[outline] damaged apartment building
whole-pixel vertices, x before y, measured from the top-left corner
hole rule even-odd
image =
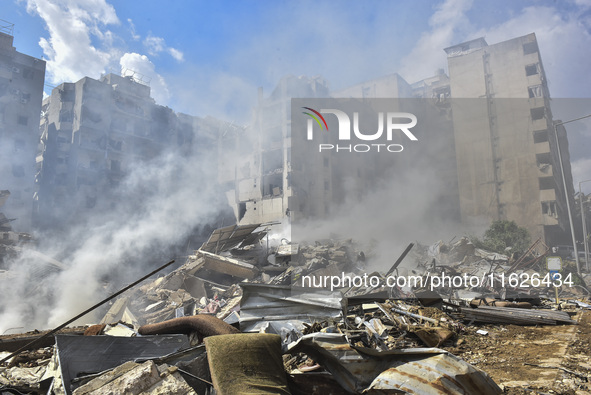
[[[557,243],[568,226],[566,199],[573,199],[574,194],[566,130],[561,125],[557,129],[568,193],[565,197],[562,179],[547,82],[535,34],[524,36],[489,46],[482,38],[447,48],[451,95],[455,98],[484,98],[461,108],[461,102],[453,101],[453,113],[462,222],[481,224],[487,220],[510,219],[527,228],[534,239],[541,238],[548,243]]]
[[[293,195],[291,179],[292,166],[291,153],[291,97],[328,97],[329,91],[326,82],[319,78],[307,78],[285,77],[269,98],[263,98],[262,88],[259,92],[259,98],[255,113],[254,125],[245,133],[227,133],[222,144],[226,146],[236,146],[241,155],[236,160],[235,171],[220,172],[220,181],[227,189],[226,195],[239,224],[250,224],[277,221],[289,215],[290,200]],[[322,204],[325,199],[310,199],[311,203]]]
[[[38,142],[38,122],[42,99],[46,64],[43,60],[26,55],[17,51],[13,44],[13,35],[14,25],[5,21],[0,20],[0,167],[1,181],[0,190],[8,190],[11,198],[6,202],[5,209],[10,216],[12,229],[22,232],[30,232],[32,219],[32,199],[35,189],[34,181],[35,167],[35,158]]]
[[[176,112],[167,107],[156,104],[150,93],[149,81],[138,73],[126,70],[123,75],[111,73],[103,76],[98,80],[86,77],[74,83],[64,83],[55,88],[43,102],[40,128],[41,140],[41,149],[37,157],[37,192],[35,198],[35,220],[37,226],[54,228],[72,221],[84,213],[114,204],[117,187],[130,170],[132,165],[154,159],[168,148],[174,148],[179,161],[187,156],[207,151],[217,152],[218,133],[222,123],[212,118],[200,118]]]
[[[424,132],[435,131],[444,147],[437,152],[431,168],[443,182],[444,190],[439,192],[446,203],[447,218],[468,226],[485,227],[490,221],[502,219],[512,220],[528,229],[534,240],[540,238],[548,244],[557,244],[564,238],[567,227],[566,199],[573,196],[571,172],[566,131],[561,125],[557,129],[568,193],[565,197],[558,161],[558,146],[554,137],[554,126],[547,83],[535,33],[491,45],[481,38],[446,48],[449,76],[441,69],[432,77],[410,84],[397,73],[331,92],[326,81],[316,78],[286,76],[269,96],[264,98],[261,90],[250,133],[240,136],[238,145],[248,146],[252,153],[236,165],[235,174],[227,173],[222,180],[226,186],[228,199],[240,224],[250,224],[283,220],[288,217],[305,217],[326,218],[330,213],[330,203],[342,199],[342,163],[331,154],[309,167],[307,179],[312,180],[306,187],[293,182],[293,177],[305,163],[293,157],[290,98],[388,98],[429,99],[439,112],[445,125],[423,125]],[[372,186],[375,166],[366,166],[365,159],[358,159],[348,164],[356,170],[349,173],[362,188]],[[413,158],[422,158],[436,152],[427,150],[418,152]],[[436,192],[432,190],[416,190],[420,194]]]

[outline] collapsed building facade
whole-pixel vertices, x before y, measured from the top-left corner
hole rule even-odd
[[[352,168],[347,177],[353,177],[358,191],[366,190],[377,183],[375,168],[366,158],[345,162],[328,156],[305,172],[308,186],[294,185],[293,174],[306,165],[306,161],[292,157],[292,146],[290,101],[292,97],[325,98],[414,98],[433,99],[438,107],[447,111],[451,127],[442,142],[448,146],[438,153],[438,168],[446,190],[441,192],[447,219],[454,222],[482,227],[492,220],[509,219],[528,229],[533,238],[556,244],[563,239],[567,227],[566,198],[573,195],[566,129],[560,124],[557,129],[568,193],[565,197],[545,74],[534,33],[490,46],[481,38],[447,48],[449,77],[441,69],[432,77],[410,84],[396,73],[333,92],[322,78],[284,77],[268,98],[260,91],[252,126],[247,130],[217,121],[176,113],[169,108],[157,105],[150,96],[149,84],[138,74],[123,76],[109,73],[98,80],[86,77],[75,83],[62,83],[43,103],[40,131],[35,130],[35,121],[42,92],[45,62],[15,52],[8,29],[3,34],[6,53],[6,86],[3,98],[3,148],[12,147],[19,155],[3,155],[8,183],[2,187],[11,191],[10,212],[20,219],[15,228],[30,230],[33,217],[37,227],[51,227],[94,208],[102,201],[112,201],[110,193],[127,173],[131,162],[150,160],[172,145],[180,153],[200,149],[242,151],[247,158],[230,167],[222,154],[218,182],[223,186],[238,223],[243,224],[279,221],[289,217],[328,217],[333,204],[343,198],[342,178],[343,168]],[[455,99],[480,98],[466,111]],[[36,178],[31,177],[32,166],[36,166]],[[470,117],[477,110],[481,117]],[[36,139],[41,134],[39,150]],[[193,144],[194,136],[202,136]]]
[[[223,123],[212,118],[200,118],[176,112],[167,107],[156,104],[150,93],[149,82],[137,73],[124,76],[110,73],[97,80],[87,76],[74,83],[64,83],[55,88],[43,102],[40,130],[41,149],[37,157],[37,192],[35,196],[35,224],[41,228],[54,228],[62,226],[78,217],[82,218],[100,207],[108,207],[116,201],[115,191],[121,182],[135,164],[146,162],[156,158],[168,149],[173,149],[179,161],[188,155],[197,155],[201,152],[217,152],[218,133]]]
[[[157,278],[154,274],[175,262],[171,261],[66,322],[66,324],[97,310],[91,325],[64,328],[65,323],[50,331],[0,336],[0,390],[37,394],[90,394],[119,393],[154,394],[235,394],[239,393],[298,394],[467,394],[584,393],[591,389],[589,382],[588,345],[591,340],[591,317],[587,286],[591,280],[587,274],[582,286],[561,286],[559,299],[554,299],[552,287],[536,285],[536,276],[545,271],[544,255],[526,253],[516,261],[509,256],[478,249],[466,238],[447,244],[440,241],[430,246],[411,243],[387,271],[370,273],[377,281],[363,282],[366,260],[371,260],[374,252],[351,240],[317,240],[312,244],[266,244],[268,225],[255,224],[220,228],[176,270]],[[486,279],[479,284],[451,282],[433,286],[446,273],[458,279],[469,277]],[[325,277],[359,279],[318,286]],[[527,276],[529,281],[511,281],[500,287],[499,281],[510,273],[515,280]],[[401,285],[400,278],[411,281],[410,268],[416,285]]]
[[[511,157],[522,152],[526,158],[517,161],[528,169],[548,169],[545,162],[531,163],[531,143],[536,160],[548,157],[537,145],[542,124],[533,122],[539,111],[538,89],[533,89],[530,106],[502,111],[491,90],[484,99],[484,125],[474,125],[451,100],[455,93],[452,77],[441,74],[411,85],[395,74],[332,94],[323,79],[286,77],[268,99],[259,98],[252,137],[239,128],[176,113],[153,102],[148,87],[134,76],[105,75],[99,80],[88,78],[58,86],[44,103],[41,125],[42,152],[38,157],[37,215],[42,225],[56,227],[59,218],[42,216],[49,211],[74,215],[106,205],[134,161],[148,161],[172,145],[181,156],[198,149],[223,148],[227,144],[248,153],[255,146],[254,154],[219,174],[240,225],[216,229],[208,240],[176,270],[156,279],[156,270],[52,331],[0,337],[0,390],[36,393],[75,394],[127,393],[237,394],[244,391],[291,394],[473,393],[487,394],[536,389],[588,390],[589,365],[572,367],[569,361],[588,361],[587,348],[591,324],[587,286],[591,279],[582,277],[582,285],[561,288],[561,301],[552,302],[554,288],[535,285],[536,275],[544,274],[547,248],[540,252],[532,248],[519,259],[475,248],[468,239],[413,248],[412,242],[388,271],[370,273],[376,285],[359,285],[319,286],[317,280],[368,277],[366,261],[372,259],[372,249],[360,250],[349,240],[318,240],[308,245],[281,240],[280,245],[269,245],[268,223],[293,217],[327,217],[342,197],[344,171],[355,181],[354,194],[375,185],[378,176],[371,171],[381,159],[356,157],[349,161],[315,156],[313,163],[294,157],[290,97],[415,97],[433,99],[423,110],[440,113],[445,127],[434,145],[447,144],[440,154],[419,149],[413,159],[399,158],[393,165],[427,164],[434,154],[439,167],[432,172],[447,185],[439,193],[449,204],[449,216],[458,220],[513,218],[513,208],[503,205],[505,187],[515,191],[521,184],[508,176]],[[492,343],[513,350],[515,326],[529,326],[522,332],[543,343],[521,342],[517,354],[537,344],[545,351],[556,339],[547,333],[540,339],[540,326],[549,325],[567,342],[583,344],[581,352],[547,354],[553,365],[540,367],[538,355],[518,357],[537,368],[523,380],[536,380],[535,384],[489,376],[485,358]],[[486,52],[486,42],[478,40],[448,51],[451,60]],[[59,330],[110,301],[97,325]],[[497,188],[493,213],[469,206],[471,194],[489,202],[490,190],[480,190],[480,183]],[[483,279],[475,284],[433,286],[435,278],[445,278],[445,273],[461,278]],[[513,110],[512,116],[534,127],[520,125],[502,134],[496,121]],[[548,200],[531,200],[531,193],[513,194],[518,203],[546,211]],[[388,285],[389,278],[410,278],[403,272],[432,286]],[[490,138],[479,137],[459,146],[460,133],[468,134],[472,127]],[[520,285],[497,286],[510,273],[514,279],[532,279]],[[514,360],[498,359],[493,362],[505,371],[516,370]],[[192,146],[195,131],[210,131],[198,145]],[[538,380],[542,369],[556,369],[551,380]],[[481,161],[460,157],[458,150],[474,151]],[[509,44],[517,48],[533,41],[527,36]],[[496,144],[513,144],[532,137],[513,151]],[[406,257],[414,257],[413,267],[398,267]],[[292,182],[301,172],[306,176],[307,185]],[[148,279],[142,286],[115,300],[121,293]],[[418,133],[427,133],[435,124],[427,124]],[[8,193],[0,192],[0,206]]]
[[[356,180],[357,190],[363,190],[377,183],[375,158],[357,158],[346,162],[329,155],[310,166],[306,176],[307,185],[302,199],[309,203],[304,207],[295,202],[303,185],[293,185],[293,176],[307,161],[292,157],[294,140],[289,102],[291,98],[417,98],[431,100],[434,107],[447,113],[437,125],[423,126],[424,134],[438,130],[429,136],[438,138],[443,149],[418,151],[411,161],[430,155],[436,155],[426,172],[435,171],[443,182],[443,191],[417,191],[423,193],[439,193],[445,205],[446,219],[470,226],[485,227],[493,220],[512,220],[529,231],[533,239],[540,238],[548,244],[556,244],[566,239],[568,226],[566,199],[573,197],[572,180],[566,131],[562,125],[557,126],[558,145],[555,138],[549,91],[535,35],[534,33],[489,46],[482,38],[447,48],[449,77],[441,69],[432,77],[410,84],[396,73],[332,92],[323,79],[291,76],[283,78],[271,95],[265,98],[261,91],[249,137],[240,136],[241,144],[249,144],[254,153],[236,166],[236,173],[224,180],[228,188],[228,199],[240,224],[280,221],[290,216],[327,218],[330,214],[330,205],[342,197],[342,168],[348,166],[354,170],[347,175]],[[568,192],[565,196],[558,156],[560,147]],[[397,158],[395,166],[405,166],[404,160]]]

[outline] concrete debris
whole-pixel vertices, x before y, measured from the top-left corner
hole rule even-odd
[[[186,336],[177,335],[130,337],[56,335],[56,351],[60,367],[60,371],[65,393],[70,395],[79,383],[71,384],[73,380],[81,375],[96,374],[116,367],[125,362],[140,358],[144,359],[161,357],[180,350],[189,347],[189,342]]]
[[[306,328],[305,324],[311,325],[318,321],[325,321],[338,322],[342,320],[345,307],[343,296],[340,292],[333,292],[322,290],[312,290],[304,288],[274,285],[254,284],[242,283],[243,293],[240,305],[240,328],[242,332],[261,332],[281,334],[282,329],[302,331]]]
[[[106,326],[103,332],[104,334],[109,336],[128,337],[136,336],[137,332],[132,328],[122,323],[118,323],[118,324]]]
[[[270,226],[257,225],[221,227],[177,269],[158,278],[152,277],[124,294],[102,310],[103,320],[89,327],[61,329],[69,332],[42,339],[44,332],[0,336],[0,359],[36,338],[44,341],[0,364],[0,390],[45,394],[246,394],[250,393],[297,394],[374,394],[397,393],[436,394],[521,394],[534,389],[540,393],[583,393],[591,390],[588,349],[591,345],[591,313],[586,281],[591,282],[591,276],[577,278],[572,287],[534,286],[535,279],[546,276],[545,259],[549,250],[538,239],[522,257],[503,255],[475,248],[466,237],[451,244],[440,241],[429,246],[414,242],[391,256],[393,265],[370,273],[373,255],[371,248],[362,248],[350,240],[324,240],[309,244],[270,237]],[[433,287],[433,281],[449,276],[458,279],[477,278],[482,281],[443,282]],[[523,384],[550,373],[553,379],[533,387]],[[419,282],[412,284],[387,283],[393,278],[412,278]],[[341,281],[345,278],[374,278],[374,281]],[[531,349],[525,370],[519,361]],[[572,345],[573,355],[564,355],[568,345]],[[556,348],[562,341],[565,349]]]
[[[48,272],[61,270],[65,267],[59,262],[41,253],[34,250],[35,241],[32,235],[28,233],[14,231],[12,227],[11,223],[17,219],[8,217],[2,212],[0,212],[0,281],[5,280],[9,281],[12,273],[6,269],[6,263],[12,260],[21,254],[26,249],[30,256],[38,260],[37,264],[43,267],[42,271]],[[5,203],[11,195],[9,190],[0,190],[0,209]]]
[[[203,269],[210,270],[221,273],[240,278],[252,279],[256,277],[258,271],[255,266],[232,258],[218,255],[205,251],[200,251],[198,252],[203,258]]]
[[[176,367],[171,367],[165,364],[157,365],[150,360],[142,364],[132,362],[127,362],[119,366],[113,370],[103,374],[73,391],[73,395],[127,394],[134,395],[138,394],[153,395],[187,395],[196,393],[185,381]]]
[[[124,322],[130,324],[135,327],[139,326],[138,325],[137,320],[133,313],[127,308],[129,298],[124,297],[117,300],[108,311],[100,322],[100,324],[107,324],[111,323]]]

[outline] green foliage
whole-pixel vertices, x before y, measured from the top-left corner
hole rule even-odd
[[[477,248],[481,248],[486,250],[503,254],[507,254],[506,248],[511,247],[509,253],[517,252],[519,254],[523,254],[529,247],[531,243],[529,233],[527,229],[518,226],[514,221],[503,220],[493,221],[490,227],[486,231],[482,240],[475,237],[472,238],[472,242]]]

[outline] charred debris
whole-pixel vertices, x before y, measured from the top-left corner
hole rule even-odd
[[[589,276],[574,278],[572,287],[532,287],[532,274],[545,274],[549,249],[538,240],[522,257],[511,257],[475,248],[467,238],[425,246],[413,242],[403,251],[393,251],[389,270],[369,272],[373,252],[349,240],[323,240],[301,245],[274,236],[267,225],[258,224],[220,228],[179,267],[166,275],[151,273],[53,330],[0,336],[0,394],[339,394],[489,394],[512,393],[573,393],[591,388],[588,381],[591,369],[566,367],[558,361],[551,366],[529,364],[552,372],[554,379],[535,391],[523,381],[498,382],[479,366],[483,349],[499,342],[499,336],[513,328],[564,328],[571,333],[589,308]],[[92,326],[76,327],[67,326],[94,308],[106,311],[101,321]],[[434,288],[431,276],[484,279],[477,284],[439,284]],[[374,282],[336,283],[336,279],[365,277]],[[419,284],[388,283],[388,278],[412,279]],[[513,274],[519,281],[499,282]],[[523,362],[505,361],[508,369]]]

